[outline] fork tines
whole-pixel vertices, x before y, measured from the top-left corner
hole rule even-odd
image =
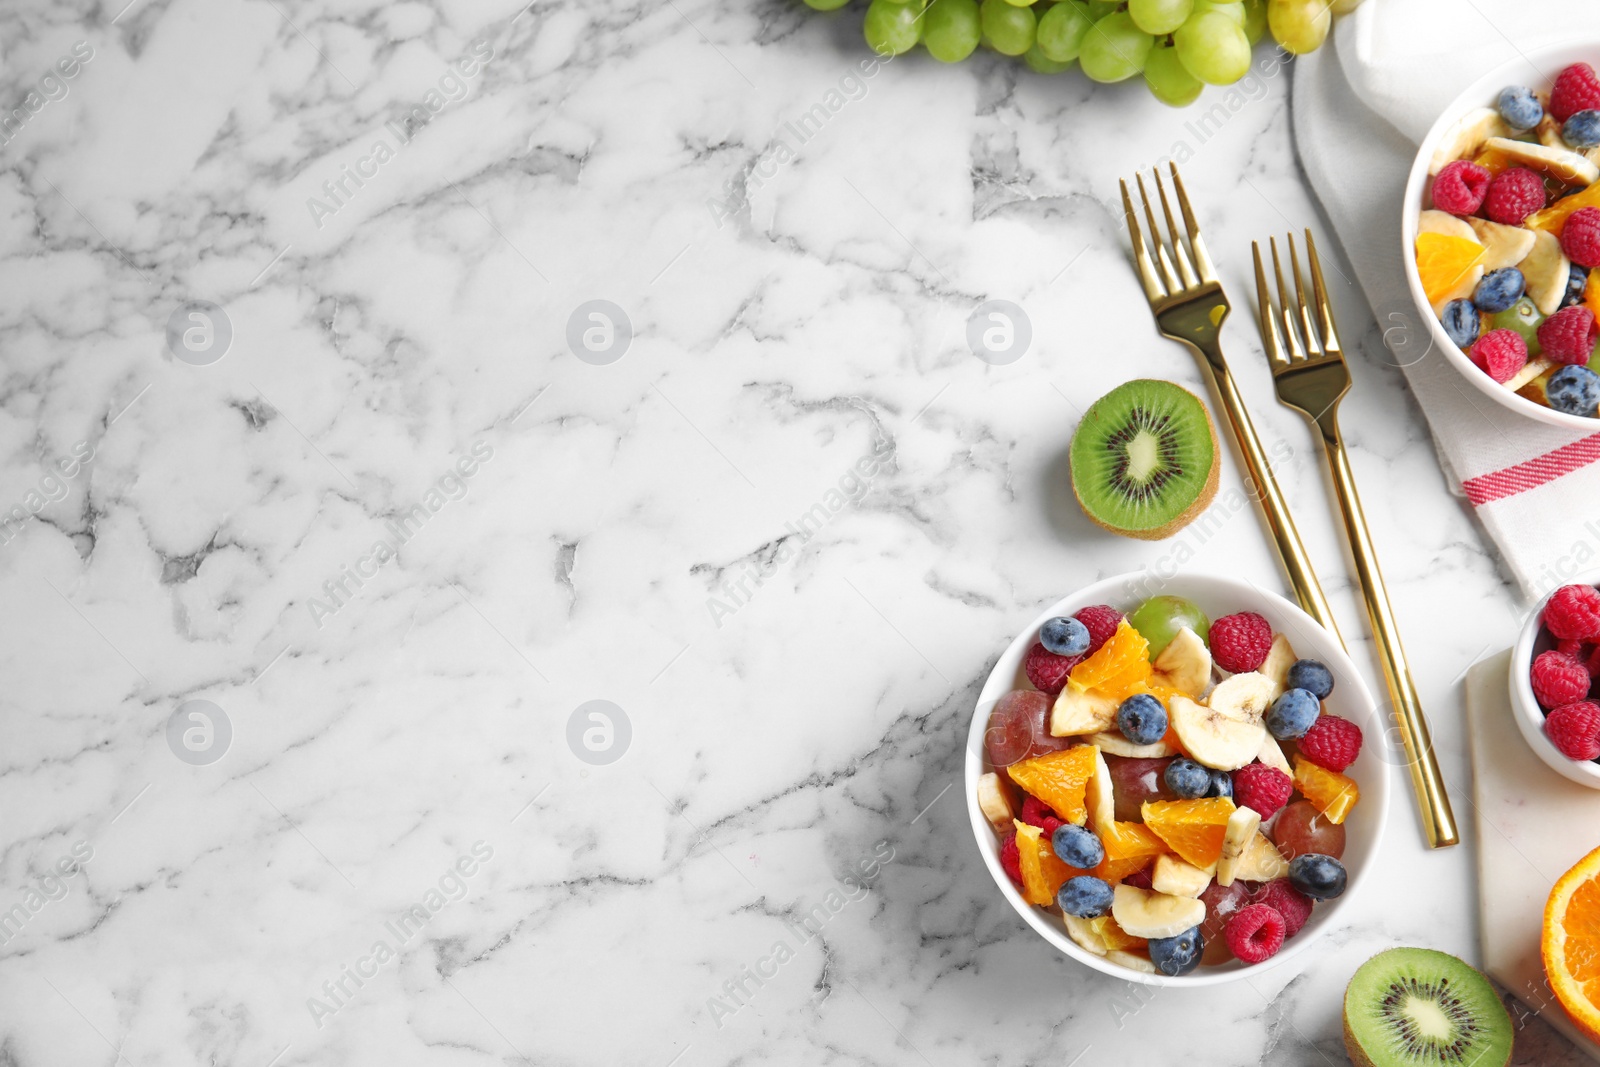
[[[1315,317],[1307,302],[1294,235],[1286,235],[1295,299],[1291,305],[1275,237],[1269,239],[1273,267],[1282,319],[1281,331],[1269,291],[1259,243],[1252,241],[1261,333],[1269,357],[1275,369],[1311,362],[1341,358],[1342,350],[1334,324],[1314,240],[1310,230],[1305,229],[1307,258],[1312,280],[1312,300],[1316,309]]]
[[[1141,174],[1136,174],[1136,180],[1155,255],[1152,260],[1126,181],[1119,180],[1126,218],[1138,270],[1149,301],[1153,304],[1166,298],[1217,280],[1213,264],[1207,252],[1188,197],[1176,165],[1169,164],[1173,185],[1192,253],[1185,247],[1184,234],[1179,231],[1159,168],[1153,174],[1171,243],[1164,240]]]

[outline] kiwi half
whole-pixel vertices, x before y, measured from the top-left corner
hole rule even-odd
[[[1157,540],[1171,536],[1195,518],[1214,498],[1218,486],[1220,465],[1218,444],[1212,420],[1199,397],[1168,381],[1141,379],[1121,384],[1092,405],[1074,433],[1069,452],[1072,487],[1079,504],[1090,519],[1111,532],[1138,539]]]
[[[1345,1046],[1353,1063],[1361,1067],[1507,1067],[1514,1042],[1512,1021],[1489,981],[1478,971],[1454,956],[1428,949],[1398,948],[1379,953],[1359,968],[1346,989],[1343,1012]]]

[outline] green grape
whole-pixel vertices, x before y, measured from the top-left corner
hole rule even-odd
[[[1119,82],[1140,73],[1153,46],[1154,38],[1138,28],[1126,12],[1114,12],[1095,23],[1083,38],[1079,60],[1085,74],[1093,80],[1100,82]]]
[[[1320,47],[1328,34],[1332,19],[1326,0],[1268,0],[1268,23],[1275,40],[1287,50],[1297,55],[1310,53]]]
[[[1034,0],[1008,0],[1006,1],[1014,6],[1023,7],[1031,6],[1034,2]]]
[[[1228,15],[1212,10],[1195,14],[1173,36],[1179,60],[1188,72],[1205,83],[1226,86],[1238,81],[1249,69],[1251,55],[1249,41],[1243,28]]]
[[[1175,47],[1159,46],[1152,50],[1145,65],[1144,78],[1152,94],[1160,101],[1174,107],[1182,107],[1191,103],[1200,95],[1204,84],[1193,76],[1182,64]]]
[[[1073,61],[1059,61],[1049,58],[1042,50],[1037,41],[1023,56],[1025,64],[1036,73],[1045,74],[1055,74],[1067,70],[1073,65]]]
[[[1352,12],[1362,4],[1363,0],[1331,0],[1330,9],[1333,15],[1340,16],[1348,14]]]
[[[1119,0],[1087,0],[1091,21],[1097,21],[1119,9],[1120,4]]]
[[[900,55],[912,49],[920,38],[923,14],[920,3],[895,2],[891,0],[872,0],[865,15],[863,33],[868,46],[879,55]]]
[[[1209,636],[1209,620],[1202,610],[1191,600],[1173,595],[1159,595],[1146,599],[1127,615],[1128,623],[1145,638],[1149,645],[1148,655],[1153,660],[1161,653],[1182,628],[1187,627],[1205,642]]]
[[[1542,356],[1542,344],[1538,341],[1537,330],[1547,318],[1540,313],[1530,298],[1523,297],[1509,308],[1501,312],[1491,315],[1485,329],[1512,329],[1524,338],[1530,358]]]
[[[1247,13],[1241,0],[1194,0],[1194,14],[1199,14],[1206,11],[1214,11],[1228,16],[1241,26],[1245,26],[1247,19]]]
[[[1093,23],[1088,7],[1077,0],[1066,0],[1049,8],[1039,19],[1037,27],[1037,46],[1046,58],[1059,62],[1070,62],[1078,58],[1083,37]]]
[[[1008,0],[983,0],[980,9],[981,26],[984,40],[996,51],[1006,55],[1019,56],[1027,52],[1034,42],[1037,19],[1031,7],[1020,7],[1012,5]]]
[[[849,3],[849,0],[804,0],[805,4],[815,10],[822,11],[830,11],[838,9]]]
[[[1158,36],[1169,34],[1174,31],[1190,17],[1194,6],[1193,0],[1129,0],[1127,12],[1137,27],[1147,33]]]
[[[981,34],[978,0],[933,0],[924,15],[922,36],[923,42],[932,56],[941,62],[954,63],[967,58],[977,47]]]
[[[1243,4],[1245,16],[1244,28],[1249,42],[1253,46],[1261,40],[1267,29],[1267,11],[1266,0],[1244,0]]]

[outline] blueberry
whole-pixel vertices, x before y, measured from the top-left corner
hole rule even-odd
[[[1049,620],[1041,627],[1039,639],[1048,651],[1054,654],[1064,656],[1078,656],[1088,651],[1091,638],[1086,626],[1079,620],[1069,617],[1057,617]]]
[[[1058,890],[1056,902],[1064,913],[1080,918],[1089,919],[1101,916],[1109,910],[1113,901],[1113,891],[1110,885],[1102,879],[1085,874],[1068,879]]]
[[[1226,772],[1217,770],[1208,770],[1210,781],[1205,797],[1220,797],[1233,798],[1233,785],[1231,775]]]
[[[1275,701],[1265,718],[1265,723],[1270,733],[1279,740],[1297,739],[1305,735],[1320,714],[1320,701],[1312,692],[1299,688],[1289,688]]]
[[[1560,303],[1561,308],[1578,304],[1583,300],[1589,273],[1588,269],[1572,262],[1567,287]]]
[[[1477,285],[1472,299],[1477,308],[1484,312],[1495,313],[1509,309],[1525,292],[1525,279],[1521,271],[1515,267],[1507,267],[1488,272]]]
[[[1166,786],[1178,797],[1184,799],[1197,799],[1205,796],[1211,786],[1210,771],[1193,760],[1181,757],[1173,760],[1166,768],[1163,775]]]
[[[1330,670],[1321,661],[1302,659],[1292,664],[1287,673],[1286,687],[1306,690],[1319,699],[1326,699],[1333,690],[1334,680]]]
[[[1546,384],[1546,397],[1551,407],[1559,411],[1575,415],[1595,417],[1600,406],[1600,376],[1584,366],[1572,365],[1563,368],[1550,377]]]
[[[1147,946],[1151,961],[1160,973],[1174,977],[1189,973],[1198,966],[1205,947],[1200,928],[1197,926],[1172,937],[1151,939]]]
[[[1571,148],[1578,149],[1587,149],[1600,146],[1600,111],[1592,110],[1583,110],[1573,114],[1567,119],[1562,128],[1562,137]]]
[[[1166,734],[1168,726],[1168,717],[1165,709],[1158,699],[1148,694],[1136,694],[1123,701],[1118,710],[1116,719],[1119,730],[1131,742],[1139,745],[1154,744]]]
[[[1056,828],[1051,840],[1052,848],[1058,858],[1071,867],[1086,870],[1096,867],[1105,857],[1105,850],[1099,838],[1090,830],[1068,823]]]
[[[1478,310],[1470,300],[1460,299],[1448,302],[1440,316],[1441,324],[1449,337],[1459,348],[1466,352],[1478,338],[1480,330],[1480,319]]]
[[[1516,130],[1529,130],[1538,125],[1544,114],[1544,108],[1530,89],[1523,86],[1507,86],[1500,94],[1498,100],[1498,110],[1507,125]]]
[[[1305,853],[1295,857],[1290,863],[1288,877],[1293,887],[1305,895],[1316,900],[1328,900],[1339,896],[1346,890],[1347,874],[1342,862],[1330,856],[1314,853]]]

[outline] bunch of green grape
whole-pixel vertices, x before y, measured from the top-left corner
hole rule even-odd
[[[1252,46],[1268,32],[1289,53],[1303,54],[1316,50],[1328,36],[1333,17],[1354,10],[1361,0],[1013,0],[869,0],[862,29],[868,46],[881,55],[902,55],[921,43],[936,60],[953,63],[966,59],[981,45],[1008,56],[1020,56],[1033,71],[1052,75],[1078,64],[1088,78],[1098,82],[1120,82],[1141,74],[1154,97],[1172,106],[1186,106],[1199,96],[1205,84],[1228,85],[1240,80],[1250,69]],[[844,7],[851,0],[804,0],[813,9],[828,11]]]

